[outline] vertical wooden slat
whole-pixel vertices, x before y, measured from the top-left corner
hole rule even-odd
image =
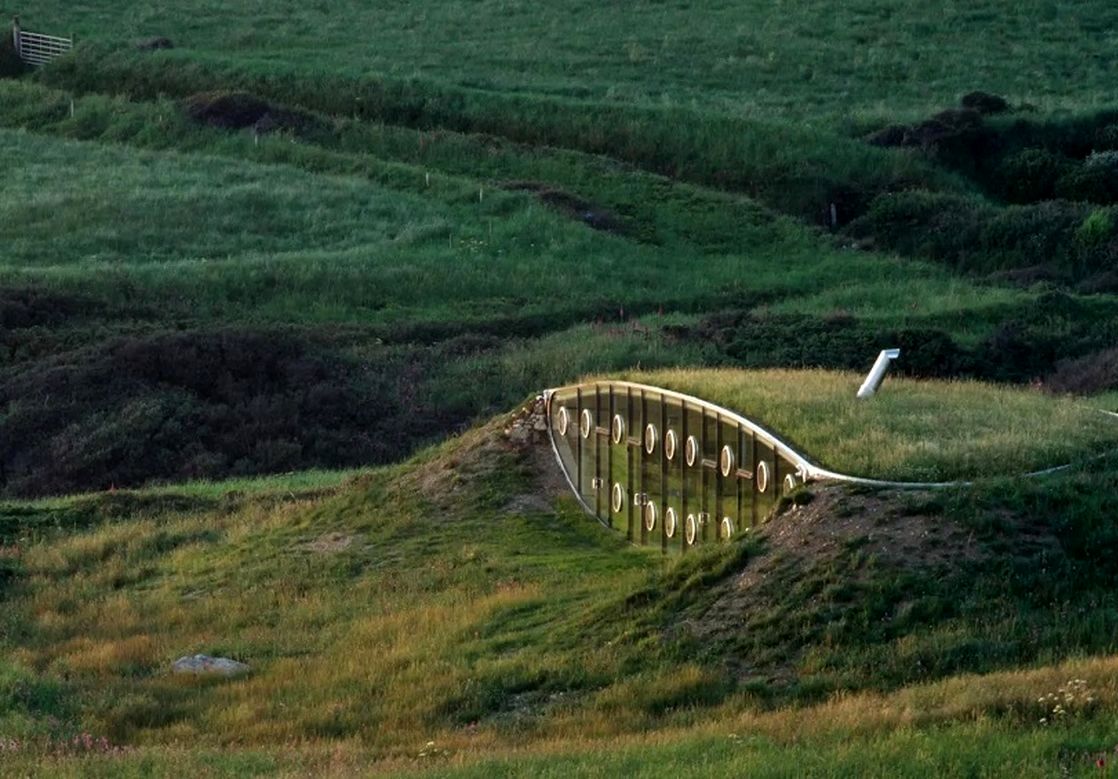
[[[634,424],[634,414],[635,410],[632,388],[626,388],[626,403],[627,407],[626,434],[623,438],[622,444],[625,448],[627,463],[627,477],[628,485],[626,502],[628,518],[627,537],[630,543],[635,543],[635,536],[634,515],[637,478],[636,479],[633,447],[629,445],[628,438]]]

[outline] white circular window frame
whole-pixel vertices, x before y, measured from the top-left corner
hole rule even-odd
[[[565,406],[561,406],[558,411],[556,424],[558,432],[562,436],[566,436],[569,429],[570,416],[568,408]]]
[[[645,428],[643,438],[645,452],[650,455],[654,453],[659,440],[659,434],[655,425],[649,422]]]
[[[720,471],[723,477],[730,477],[734,471],[736,463],[734,451],[730,445],[724,445],[720,453]]]
[[[699,455],[699,443],[697,439],[694,435],[689,435],[685,445],[685,462],[689,467],[693,467],[697,462]]]
[[[694,513],[689,513],[685,521],[684,534],[684,540],[688,546],[694,545],[698,537],[698,521]]]
[[[580,422],[580,434],[583,439],[588,439],[593,431],[594,425],[593,415],[589,409],[584,409],[582,412]]]
[[[678,441],[677,436],[674,430],[669,429],[665,434],[664,443],[664,453],[667,460],[672,461],[676,455],[678,446]]]
[[[611,427],[611,439],[614,444],[621,444],[625,436],[625,421],[621,414],[615,414],[612,420]]]
[[[656,504],[652,502],[649,502],[644,505],[643,516],[644,526],[646,531],[651,533],[655,528],[658,517],[658,513],[656,508]]]
[[[611,507],[614,513],[620,513],[625,508],[626,502],[626,493],[625,489],[620,482],[615,482],[611,492]]]
[[[728,516],[724,516],[721,523],[723,540],[731,538],[735,531],[734,520]]]
[[[769,469],[766,462],[762,461],[757,465],[756,474],[756,485],[759,493],[765,493],[769,485],[770,477]]]
[[[675,535],[677,523],[677,514],[674,508],[670,507],[665,511],[664,524],[665,534],[667,538],[671,538]]]

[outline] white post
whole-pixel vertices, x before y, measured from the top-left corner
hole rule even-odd
[[[22,59],[21,42],[21,29],[19,16],[14,16],[12,24],[12,39],[16,55]]]
[[[857,398],[862,399],[870,397],[876,392],[882,381],[890,362],[900,356],[900,349],[888,349],[880,352],[872,368],[857,393]]]

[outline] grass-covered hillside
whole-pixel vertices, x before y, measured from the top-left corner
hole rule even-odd
[[[1048,376],[1055,390],[1104,390],[1112,379],[1060,361],[1108,348],[1115,336],[1114,297],[979,282],[933,263],[852,250],[740,195],[687,185],[586,154],[528,147],[469,136],[388,128],[312,113],[303,121],[316,129],[306,137],[245,134],[200,124],[175,100],[138,103],[102,96],[78,97],[20,81],[3,88],[4,167],[13,183],[3,194],[3,342],[0,488],[13,495],[43,495],[186,478],[215,478],[309,467],[350,467],[393,460],[531,392],[597,370],[704,363],[865,369],[877,349],[900,344],[905,353],[900,369],[914,375],[1029,380]]]
[[[959,775],[998,766],[1008,775],[1090,774],[1096,754],[1114,747],[1113,651],[1118,607],[1112,594],[1114,465],[1108,458],[1040,481],[993,481],[965,491],[886,493],[820,485],[740,540],[678,557],[637,549],[584,515],[562,485],[546,443],[516,444],[506,438],[504,417],[405,462],[335,482],[325,478],[116,493],[0,506],[4,585],[0,726],[6,766],[53,775],[247,775],[280,772],[362,775],[371,770],[465,774],[637,770],[648,775],[893,773]],[[197,681],[170,674],[171,660],[198,652],[234,657],[253,667],[247,677]],[[1045,697],[1077,680],[1060,716]],[[885,766],[914,749],[914,737],[927,743],[894,773]]]
[[[365,775],[372,771],[458,775],[1106,775],[1116,744],[1113,458],[1118,394],[1118,126],[1113,49],[1118,14],[1110,2],[639,2],[183,3],[30,0],[0,10],[30,30],[77,37],[73,52],[38,70],[24,67],[0,31],[0,775]],[[895,492],[813,485],[732,544],[672,558],[629,547],[578,512],[546,450],[505,440],[505,415],[541,390],[604,375],[669,386],[747,413],[829,468],[882,479],[978,479],[967,489]],[[246,661],[253,671],[240,679],[192,681],[168,672],[174,658],[199,651]],[[901,348],[883,392],[867,404],[852,395],[880,348]],[[1036,480],[1018,475],[1066,463],[1076,466]]]

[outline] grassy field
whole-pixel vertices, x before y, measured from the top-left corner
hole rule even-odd
[[[1098,0],[919,4],[891,0],[602,4],[481,0],[471,3],[31,3],[15,8],[27,29],[78,36],[73,54],[29,74],[0,40],[0,774],[67,776],[414,775],[1107,776],[1117,758],[1117,470],[1112,455],[1118,380],[1118,115],[1113,100],[1116,9]],[[815,485],[732,543],[666,557],[624,544],[551,486],[548,454],[507,444],[501,415],[541,390],[591,376],[623,376],[696,394],[754,417],[830,468],[900,480],[984,477],[974,488],[904,493]],[[168,672],[174,658],[197,652],[230,655],[254,668],[239,680],[188,680]],[[903,355],[877,399],[859,404],[852,394],[879,349],[897,346]],[[1011,475],[1067,462],[1078,466],[1040,480]],[[137,51],[137,40],[168,35],[173,50]]]
[[[450,4],[397,4],[373,7],[353,2],[319,5],[300,3],[130,3],[125,7],[34,0],[19,7],[28,28],[125,45],[152,35],[170,35],[186,58],[223,61],[260,69],[319,71],[347,78],[370,76],[428,80],[493,92],[527,92],[558,97],[657,104],[697,105],[730,113],[814,118],[847,116],[859,112],[905,114],[951,103],[970,89],[987,89],[1052,110],[1108,100],[1115,69],[1107,56],[1117,18],[1109,3],[1089,2],[1069,6],[1044,0],[1017,3],[995,0],[943,7],[875,0],[839,5],[822,1],[773,4],[751,0],[703,4],[645,2],[613,7],[570,0],[540,8],[525,2],[490,0],[461,7]]]

